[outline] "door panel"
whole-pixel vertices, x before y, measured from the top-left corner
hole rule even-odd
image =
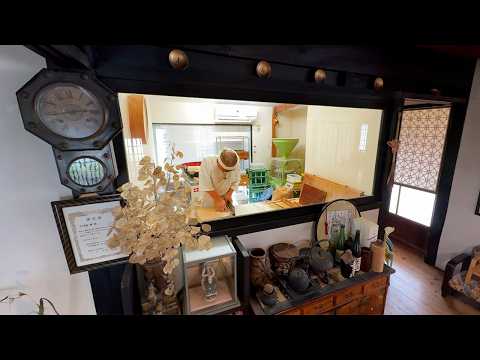
[[[394,180],[400,187],[400,192],[391,196],[392,186],[389,190],[389,202],[384,218],[383,225],[395,227],[395,231],[391,236],[392,240],[402,242],[425,254],[427,250],[430,233],[430,216],[435,217],[435,201],[437,190],[437,184],[442,179],[438,176],[443,165],[442,161],[444,154],[451,114],[451,107],[443,105],[413,105],[401,111],[400,121],[397,130],[397,137],[400,141],[400,148],[396,157]],[[398,204],[394,202],[398,196]],[[429,194],[426,198],[423,194]],[[405,190],[403,195],[401,189]]]
[[[395,242],[397,241],[408,245],[414,248],[424,254],[426,249],[427,241],[429,234],[429,228],[425,226],[402,217],[391,213],[387,213],[385,217],[385,223],[388,226],[392,226],[395,228],[395,232],[390,235],[390,238]]]

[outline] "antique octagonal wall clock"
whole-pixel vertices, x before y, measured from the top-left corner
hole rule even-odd
[[[53,148],[56,163],[61,183],[70,188],[73,192],[78,194],[91,193],[105,194],[114,192],[113,182],[118,174],[112,142],[100,150],[63,151]]]
[[[43,69],[38,73],[17,92],[17,98],[25,129],[60,150],[101,150],[108,144],[111,139],[121,131],[122,125],[117,95],[95,78],[93,74],[86,72],[69,72]]]

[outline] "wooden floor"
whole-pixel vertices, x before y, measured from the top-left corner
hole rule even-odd
[[[442,271],[425,263],[422,256],[413,250],[396,242],[394,251],[395,255],[393,266],[396,272],[391,276],[385,309],[385,315],[450,315],[469,314],[480,315],[480,311],[477,310],[468,305],[463,303],[457,299],[445,298],[441,297],[441,285],[443,277]]]

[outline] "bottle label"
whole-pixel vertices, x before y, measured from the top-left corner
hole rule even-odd
[[[354,260],[352,266],[353,273],[360,271],[361,263],[361,257],[354,257]]]

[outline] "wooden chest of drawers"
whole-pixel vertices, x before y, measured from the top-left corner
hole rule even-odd
[[[327,296],[321,297],[309,302],[283,312],[279,313],[281,315],[319,315],[326,314],[349,315],[382,315],[384,311],[388,284],[388,276],[383,276],[362,284],[357,284]]]
[[[330,288],[321,295],[307,299],[301,302],[285,306],[278,311],[271,313],[279,315],[382,315],[384,311],[389,281],[390,274],[394,272],[392,268],[382,273],[367,273],[363,277],[348,279],[343,282],[341,286]],[[266,314],[261,309],[258,303],[252,300],[251,305],[255,314]]]

